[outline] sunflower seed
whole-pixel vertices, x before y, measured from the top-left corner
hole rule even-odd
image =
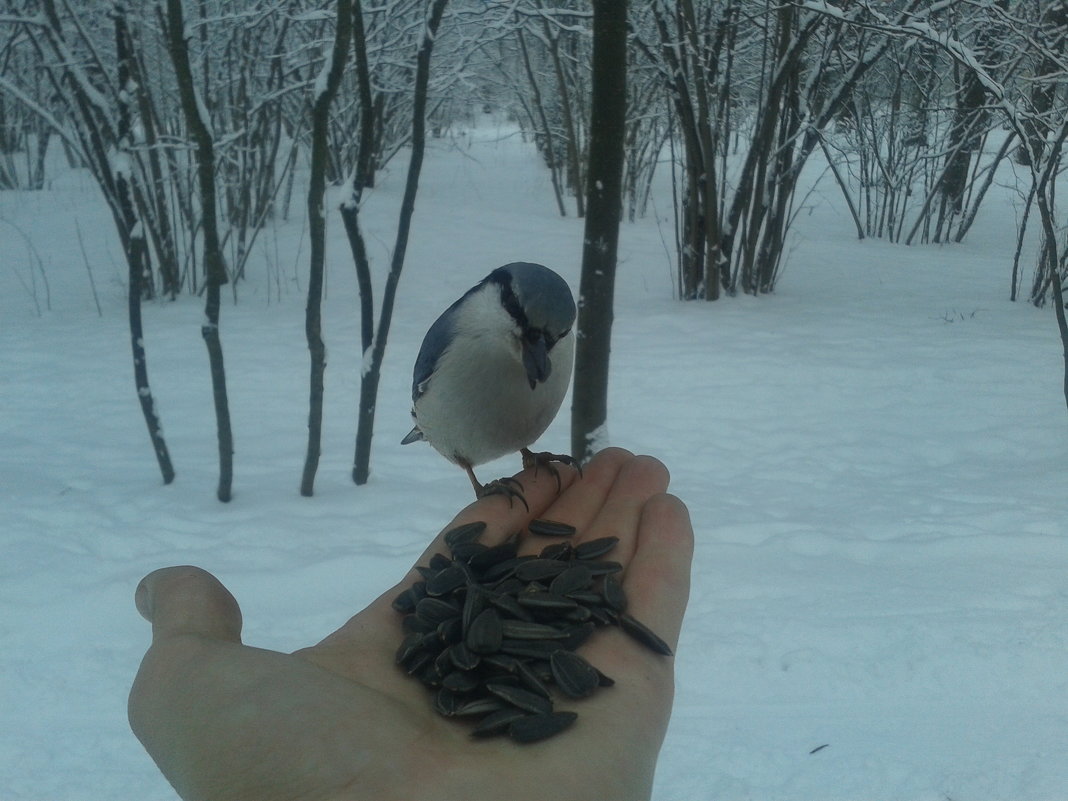
[[[553,652],[562,647],[558,642],[550,640],[526,640],[506,639],[501,641],[500,650],[505,653],[513,656],[540,659],[548,659]]]
[[[456,606],[442,599],[428,597],[420,600],[416,607],[416,615],[425,621],[436,625],[452,617],[459,615],[460,611]]]
[[[514,741],[521,743],[530,743],[542,740],[557,734],[572,725],[577,718],[577,714],[570,711],[554,712],[556,713],[530,715],[517,719],[510,724],[508,729],[509,735]]]
[[[452,561],[446,555],[439,553],[435,553],[431,558],[428,564],[431,571],[438,572],[452,565]]]
[[[483,582],[493,582],[507,579],[513,575],[517,566],[523,562],[528,561],[534,557],[515,557],[500,561],[485,569],[482,573],[481,578]]]
[[[452,557],[437,553],[417,569],[420,578],[391,602],[401,614],[404,636],[394,656],[399,666],[434,692],[432,705],[443,716],[481,716],[471,735],[480,737],[507,733],[517,742],[533,742],[553,735],[573,724],[574,712],[553,713],[552,686],[565,697],[582,698],[615,682],[575,652],[601,625],[618,625],[644,646],[664,655],[672,653],[664,641],[627,613],[623,585],[615,574],[623,570],[620,562],[601,560],[619,541],[614,537],[602,537],[574,546],[565,541],[544,546],[539,555],[516,556],[519,542],[515,536],[492,547],[478,541],[486,527],[484,523],[471,523],[451,529],[444,536]],[[573,527],[544,520],[532,523],[531,532],[560,537],[574,534]]]
[[[482,655],[481,660],[483,665],[505,673],[513,673],[516,671],[518,660],[511,656],[501,653],[490,654]]]
[[[466,634],[474,620],[485,607],[486,603],[486,595],[482,590],[475,587],[468,587],[465,596],[461,616],[463,630]]]
[[[457,544],[452,550],[453,559],[460,562],[466,563],[479,554],[488,550],[488,546],[478,542],[463,542]]]
[[[507,709],[509,711],[518,711],[514,708],[507,705],[501,700],[494,697],[484,697],[468,701],[461,704],[454,713],[457,716],[484,715]]]
[[[517,601],[523,606],[534,609],[570,610],[578,606],[577,602],[569,598],[547,591],[536,591],[534,592],[524,592],[517,596]]]
[[[568,568],[568,563],[560,560],[542,559],[533,559],[517,565],[514,576],[522,581],[529,582],[555,577]]]
[[[593,576],[589,569],[583,565],[575,565],[568,568],[556,576],[549,585],[549,590],[560,595],[568,595],[573,592],[582,590],[590,585]]]
[[[435,672],[435,679],[439,681],[443,681],[444,677],[453,671],[454,667],[448,649],[444,649],[438,652],[432,664]]]
[[[527,713],[517,708],[511,707],[492,712],[482,719],[471,732],[472,736],[481,737],[493,736],[505,733],[512,723],[522,718],[527,717]]]
[[[468,648],[477,653],[483,654],[496,652],[501,648],[503,633],[501,618],[494,608],[486,608],[473,621],[467,631],[465,641]]]
[[[517,661],[516,666],[516,674],[524,687],[548,699],[551,697],[549,690],[545,683],[531,665],[523,661]]]
[[[476,541],[486,529],[486,523],[481,521],[476,521],[462,524],[448,531],[444,535],[444,543],[451,549],[457,545],[463,543]]]
[[[592,616],[591,610],[584,606],[577,606],[577,607],[566,612],[564,616],[569,621],[579,623],[585,622],[590,620]]]
[[[563,542],[553,543],[545,546],[539,554],[539,558],[567,561],[572,560],[574,550],[570,542],[564,541]]]
[[[446,595],[465,585],[468,580],[468,573],[463,567],[457,564],[450,564],[450,566],[443,569],[427,580],[426,587],[427,595],[434,597]]]
[[[584,698],[591,694],[599,685],[599,677],[597,671],[584,658],[570,651],[560,650],[550,656],[550,663],[554,680],[556,684],[564,694],[572,698]]]
[[[532,621],[532,615],[525,609],[519,603],[513,595],[495,594],[489,596],[489,601],[501,611],[518,620]]]
[[[413,632],[408,634],[403,640],[395,655],[395,660],[397,664],[402,665],[409,661],[414,655],[424,649],[424,635],[417,632]]]
[[[515,686],[496,681],[486,682],[486,690],[514,706],[529,712],[540,714],[552,712],[552,701],[534,692]]]
[[[567,593],[568,597],[580,603],[587,605],[598,606],[603,604],[604,600],[602,595],[592,590],[582,590],[580,591],[574,591]]]
[[[622,566],[619,562],[613,561],[600,561],[588,560],[583,563],[591,572],[595,576],[616,573],[622,571]]]
[[[503,620],[502,625],[503,637],[513,639],[532,640],[563,639],[567,637],[568,633],[547,624],[517,620]]]
[[[619,615],[619,624],[624,631],[634,639],[652,651],[667,656],[672,656],[673,652],[668,644],[645,625],[626,612]]]
[[[480,678],[471,672],[458,670],[454,670],[443,677],[442,686],[456,693],[467,693],[471,692],[480,686],[481,682]]]
[[[461,670],[474,670],[481,663],[481,656],[470,650],[466,644],[461,641],[450,646],[449,650],[449,656],[454,666]]]
[[[420,618],[414,613],[405,616],[402,620],[402,628],[406,634],[415,632],[422,634],[430,633],[436,631],[435,625]]]
[[[419,680],[427,686],[433,688],[438,688],[440,687],[445,674],[437,663],[437,658],[424,666],[422,670],[418,672]]]
[[[587,622],[573,627],[568,632],[567,637],[560,642],[561,647],[566,650],[571,651],[577,650],[592,634],[597,627],[591,622]]]
[[[415,596],[411,588],[409,588],[400,593],[392,602],[392,606],[396,611],[404,613],[409,613],[414,611],[418,600]]]
[[[543,519],[535,519],[530,522],[528,526],[528,531],[532,534],[540,536],[553,537],[569,537],[574,535],[576,531],[575,527],[565,523]]]
[[[603,592],[605,603],[612,609],[617,612],[624,612],[628,603],[621,583],[614,575],[609,574],[604,576]]]
[[[525,663],[529,668],[542,682],[549,683],[553,680],[550,663],[547,657],[543,659],[535,659]]]
[[[443,687],[435,693],[434,707],[437,712],[442,715],[448,717],[454,715],[459,707],[460,703],[456,693],[447,688]]]
[[[590,611],[592,620],[599,625],[618,625],[618,615],[610,609],[603,607],[592,607],[587,607]]]
[[[595,559],[611,551],[619,541],[619,538],[614,536],[607,536],[581,543],[575,546],[574,551],[575,558],[584,560]]]
[[[432,662],[435,657],[435,653],[431,651],[423,649],[416,652],[407,659],[404,666],[409,675],[414,675],[422,671]]]
[[[485,570],[499,563],[514,559],[517,554],[517,544],[513,541],[508,541],[491,547],[474,555],[468,560],[468,564],[475,570]]]
[[[461,641],[463,635],[461,618],[459,616],[455,616],[441,622],[436,629],[436,633],[442,644],[449,645]]]

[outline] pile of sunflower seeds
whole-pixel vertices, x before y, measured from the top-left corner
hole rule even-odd
[[[517,742],[534,742],[554,735],[570,726],[578,716],[572,711],[555,711],[550,685],[567,698],[580,699],[615,683],[575,652],[599,626],[616,625],[642,645],[667,657],[673,653],[664,641],[626,611],[627,601],[617,575],[622,564],[602,559],[619,542],[617,537],[605,537],[573,545],[565,540],[547,545],[538,555],[518,555],[518,537],[490,547],[478,541],[486,523],[474,522],[453,528],[443,537],[451,555],[435,554],[427,565],[416,568],[422,578],[393,600],[393,607],[403,614],[404,638],[395,656],[398,665],[434,692],[434,708],[443,716],[474,720],[473,737],[507,735]],[[570,525],[535,519],[528,528],[532,534],[566,538],[576,532]]]

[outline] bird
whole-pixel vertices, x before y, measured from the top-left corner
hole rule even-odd
[[[412,417],[414,425],[401,444],[425,440],[444,457],[465,470],[478,499],[495,493],[518,498],[526,505],[518,480],[505,478],[482,485],[472,468],[512,452],[520,452],[524,468],[544,466],[560,481],[552,461],[579,467],[570,455],[531,451],[529,447],[541,436],[557,414],[570,383],[574,357],[576,305],[567,281],[541,263],[511,262],[493,270],[444,311],[428,329],[415,362],[412,389]]]

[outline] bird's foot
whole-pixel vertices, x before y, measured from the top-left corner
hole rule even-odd
[[[559,471],[552,462],[558,462],[575,468],[581,478],[582,470],[580,463],[570,455],[547,452],[533,452],[526,448],[520,450],[524,469],[534,467],[536,476],[538,469],[544,467],[556,480],[559,491],[562,487]]]
[[[529,506],[524,497],[522,484],[516,479],[509,477],[505,477],[488,482],[476,489],[477,497],[482,498],[494,495],[502,495],[507,498],[511,507],[513,499],[518,499],[529,512]]]
[[[514,478],[506,477],[489,482],[484,485],[479,482],[473,471],[472,467],[462,461],[460,464],[465,470],[478,499],[494,495],[502,495],[507,498],[511,507],[513,499],[518,498],[529,511],[529,506],[524,497],[522,484]]]

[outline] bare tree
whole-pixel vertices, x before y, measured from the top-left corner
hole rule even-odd
[[[208,351],[216,422],[220,471],[217,496],[220,501],[227,502],[231,499],[233,472],[233,439],[230,419],[222,348],[219,332],[220,298],[221,288],[228,279],[217,226],[214,143],[194,81],[187,45],[182,0],[165,0],[170,54],[176,75],[181,103],[186,121],[194,140],[201,207],[204,245],[204,262],[206,267],[205,322],[202,327],[202,335]]]
[[[877,25],[884,34],[912,38],[927,42],[943,51],[958,64],[972,73],[974,79],[990,97],[1002,118],[1027,150],[1023,160],[1029,169],[1031,182],[1029,198],[1037,206],[1043,234],[1043,244],[1040,252],[1038,274],[1046,276],[1055,298],[1055,315],[1064,353],[1064,394],[1068,405],[1068,325],[1066,321],[1062,283],[1065,269],[1058,237],[1060,228],[1056,218],[1055,192],[1056,178],[1060,174],[1063,152],[1068,136],[1068,113],[1052,105],[1052,95],[1030,103],[1026,94],[1011,84],[1003,83],[997,74],[989,70],[974,50],[947,31],[931,25],[916,25],[906,18],[892,22],[879,14]],[[1030,42],[1035,42],[1044,70],[1055,64],[1059,75],[1068,69],[1064,36],[1047,37],[1024,37]],[[1068,17],[1058,18],[1057,30]],[[1042,75],[1047,76],[1052,73],[1043,70]]]
[[[300,491],[303,496],[312,496],[320,453],[325,361],[325,348],[321,331],[321,309],[325,248],[325,221],[324,204],[327,158],[327,132],[330,108],[340,83],[352,33],[352,3],[360,0],[338,0],[335,35],[330,57],[315,83],[311,126],[312,134],[311,163],[307,203],[311,252],[305,329],[311,358],[309,429],[308,444]]]
[[[21,46],[20,57],[35,57],[48,88],[44,97],[42,84],[20,85],[19,81],[36,70],[4,71],[0,76],[0,91],[60,138],[74,159],[88,167],[107,203],[129,268],[128,311],[136,393],[164,483],[172,482],[175,474],[149,382],[141,312],[141,299],[152,291],[149,251],[145,245],[146,224],[137,207],[137,173],[133,150],[131,109],[121,93],[132,85],[124,6],[114,5],[111,31],[117,54],[110,72],[87,38],[86,27],[78,22],[65,0],[41,0],[38,14],[4,17],[3,24],[14,33],[8,44]],[[5,61],[5,65],[22,64],[22,60]],[[75,57],[75,49],[83,50],[84,56]]]
[[[517,107],[514,113],[521,125],[530,135],[550,170],[558,207],[562,215],[566,213],[563,200],[565,191],[574,197],[576,216],[586,216],[585,199],[587,160],[586,144],[589,113],[590,76],[589,27],[590,13],[586,3],[570,0],[548,4],[541,0],[536,0],[532,6],[518,5],[514,7],[516,56],[526,82],[511,79]]]
[[[370,454],[380,376],[400,277],[403,269],[425,151],[427,96],[431,62],[436,37],[448,0],[430,0],[425,16],[425,25],[416,56],[414,83],[412,91],[411,153],[389,272],[387,276],[377,325],[369,346],[366,339],[367,321],[363,322],[365,334],[364,367],[362,374],[353,474],[353,481],[359,485],[366,484],[370,474]],[[353,255],[362,293],[370,291],[370,265],[361,237],[357,237],[362,244],[353,246]],[[359,195],[355,191],[348,201],[345,213],[352,215],[354,228],[358,232]],[[369,306],[365,298],[362,302],[365,312]]]
[[[577,339],[572,408],[572,455],[581,462],[587,461],[601,447],[607,416],[607,395],[618,237],[621,212],[626,110],[627,38],[627,5],[625,0],[593,0],[593,80],[587,186],[588,206],[586,212],[582,267],[578,306]]]

